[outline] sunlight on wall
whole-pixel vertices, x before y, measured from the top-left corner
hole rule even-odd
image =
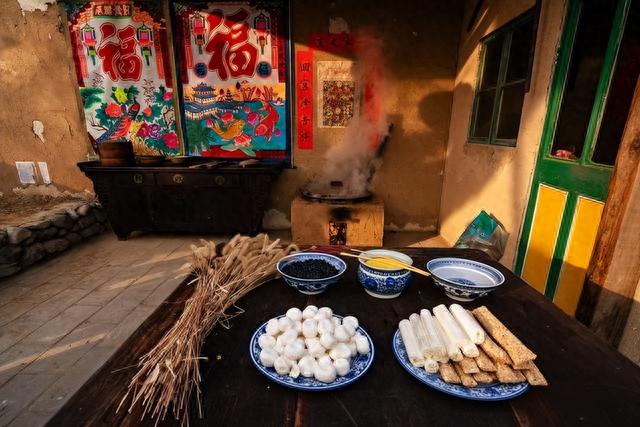
[[[470,33],[465,32],[470,18],[465,15],[459,53],[459,62],[448,142],[444,184],[440,214],[442,236],[449,241],[454,242],[467,225],[482,208],[495,215],[504,225],[510,235],[502,262],[506,267],[512,267],[524,211],[528,198],[532,173],[542,132],[549,87],[553,70],[554,54],[558,45],[565,2],[543,2],[537,37],[530,90],[525,97],[519,134],[516,147],[512,148],[470,144],[466,141],[473,99],[473,93],[479,67],[480,39],[530,8],[535,2],[522,0],[512,1],[501,0],[492,2],[479,16],[478,21]]]

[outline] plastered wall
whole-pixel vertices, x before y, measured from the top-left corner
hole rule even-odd
[[[387,228],[435,231],[437,227],[444,166],[444,158],[448,132],[462,7],[457,1],[406,1],[401,4],[380,0],[364,2],[353,0],[326,2],[303,0],[294,2],[293,17],[293,37],[296,49],[307,49],[310,32],[329,32],[330,18],[342,18],[351,32],[366,29],[383,39],[387,81],[385,108],[395,127],[384,154],[383,163],[373,182],[375,194],[385,203],[385,222]],[[271,200],[272,207],[289,216],[290,202],[302,185],[322,172],[324,166],[323,157],[329,147],[341,140],[344,129],[315,128],[313,150],[293,149],[296,169],[285,171],[281,177]],[[320,53],[315,58],[321,60],[344,59],[349,57]]]
[[[374,191],[385,203],[387,228],[436,231],[438,223],[446,147],[462,15],[462,1],[408,1],[401,4],[380,0],[366,2],[347,0],[337,2],[293,1],[292,30],[296,48],[306,49],[310,32],[329,32],[330,18],[341,18],[351,32],[366,28],[383,38],[388,79],[385,105],[395,129],[384,156],[384,161],[374,181]],[[0,1],[0,79],[3,89],[0,93],[0,101],[5,107],[0,116],[0,191],[6,192],[19,185],[14,161],[47,161],[54,184],[77,192],[91,185],[76,168],[75,163],[84,159],[89,148],[77,104],[75,75],[68,41],[58,17],[58,8],[39,1],[34,9],[28,1],[24,16],[16,0]],[[294,150],[296,168],[283,173],[273,193],[267,225],[286,226],[292,198],[298,194],[299,188],[322,171],[324,152],[341,138],[342,129],[316,129],[314,150]],[[44,143],[32,131],[33,119],[44,123]],[[345,59],[326,54],[319,59]]]
[[[76,162],[84,160],[89,149],[89,144],[77,104],[75,73],[65,26],[59,19],[59,10],[56,5],[48,6],[46,1],[23,1],[24,13],[17,0],[1,0],[0,6],[0,104],[3,108],[0,112],[0,192],[6,193],[20,185],[14,161],[46,161],[53,183],[62,189],[68,189],[76,192],[91,188],[91,184],[75,166]],[[34,119],[44,125],[43,141],[32,131]]]
[[[535,5],[533,0],[493,0],[484,4],[473,29],[466,31],[474,1],[468,1],[462,26],[457,74],[454,93],[446,160],[445,176],[440,214],[442,236],[453,243],[468,224],[481,209],[493,214],[503,223],[510,235],[502,263],[512,268],[524,212],[528,199],[531,180],[542,132],[555,56],[560,37],[565,4],[563,0],[543,1],[538,29],[530,90],[525,96],[519,133],[516,147],[497,147],[466,143],[475,84],[479,67],[480,39]]]

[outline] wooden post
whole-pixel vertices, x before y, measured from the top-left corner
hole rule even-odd
[[[640,245],[637,240],[640,235],[640,218],[634,218],[640,211],[640,173],[640,77],[636,85],[634,96],[618,153],[595,246],[576,317],[591,328],[598,335],[617,347],[627,320],[640,273]]]
[[[177,67],[175,52],[176,46],[175,44],[173,30],[174,26],[172,10],[168,0],[164,0],[162,6],[165,19],[168,51],[168,56],[167,60],[169,61],[172,75],[173,95],[173,103],[175,115],[175,119],[176,133],[180,142],[180,155],[189,155],[186,151],[185,136],[183,132],[181,108],[180,104],[181,102],[179,94],[182,92],[178,85],[182,85],[182,82],[178,80]],[[181,45],[179,48],[183,48]]]

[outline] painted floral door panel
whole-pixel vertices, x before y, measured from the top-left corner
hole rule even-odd
[[[287,54],[288,14],[285,1],[234,1],[224,2],[174,3],[176,29],[176,48],[179,76],[182,83],[180,90],[184,117],[187,154],[214,157],[240,157],[289,158],[287,75]]]
[[[567,313],[573,315],[577,307],[594,245],[607,192],[612,169],[631,101],[634,86],[640,72],[640,34],[636,23],[640,18],[640,0],[605,1],[589,0],[570,0],[553,81],[543,135],[514,270],[535,288],[550,298]]]
[[[136,154],[178,154],[180,149],[175,123],[175,115],[171,85],[171,71],[167,53],[165,20],[160,5],[150,2],[115,0],[109,2],[95,1],[68,3],[67,10],[70,33],[76,70],[88,133],[94,145],[110,140],[125,138],[132,140]]]

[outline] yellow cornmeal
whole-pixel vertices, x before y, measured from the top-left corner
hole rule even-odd
[[[376,268],[391,269],[400,267],[398,264],[402,261],[390,258],[386,258],[379,257],[375,258],[369,259],[365,261],[365,264],[371,267]]]

